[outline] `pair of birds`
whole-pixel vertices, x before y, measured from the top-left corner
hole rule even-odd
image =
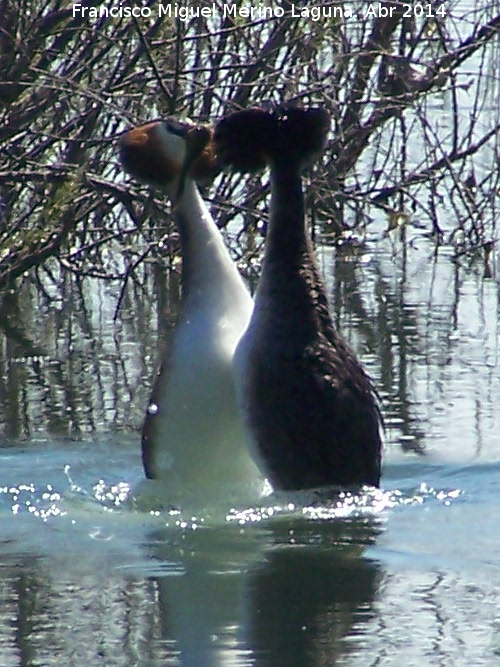
[[[332,485],[344,487],[379,484],[381,461],[380,415],[373,385],[353,353],[337,332],[330,317],[327,297],[306,225],[301,170],[324,148],[331,120],[326,112],[317,108],[284,107],[273,110],[252,108],[225,116],[214,129],[170,121],[155,121],[128,131],[121,139],[121,161],[126,170],[141,181],[163,188],[172,201],[174,218],[181,237],[183,302],[173,341],[158,373],[143,427],[142,450],[145,475],[175,489],[188,486],[202,491],[227,482],[237,484],[265,476],[275,490],[298,490]],[[262,270],[254,303],[198,190],[196,180],[225,166],[245,173],[269,166],[271,173],[271,205]]]

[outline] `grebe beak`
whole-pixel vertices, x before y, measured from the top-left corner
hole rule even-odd
[[[198,159],[207,145],[211,137],[210,131],[204,127],[193,127],[188,129],[184,136],[186,143],[187,152],[185,161],[180,175],[178,188],[176,193],[174,207],[175,208],[184,191],[185,181],[188,174],[194,161]]]

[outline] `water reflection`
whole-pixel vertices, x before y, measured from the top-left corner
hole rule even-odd
[[[57,288],[26,279],[18,293],[5,295],[0,308],[0,663],[6,667],[38,664],[105,665],[304,665],[429,664],[429,656],[454,664],[495,664],[492,648],[498,645],[496,589],[500,586],[497,517],[500,413],[498,409],[498,284],[484,279],[482,268],[452,263],[446,255],[436,255],[428,240],[416,237],[408,248],[410,263],[392,239],[379,239],[344,255],[326,247],[321,255],[339,326],[374,377],[380,390],[387,427],[383,487],[401,490],[400,501],[381,533],[376,519],[395,503],[374,498],[372,510],[342,513],[331,513],[323,498],[302,513],[261,511],[249,506],[224,516],[215,530],[208,519],[195,530],[189,516],[185,528],[166,526],[167,518],[120,510],[119,494],[141,476],[138,433],[157,357],[158,341],[167,338],[178,294],[177,276],[152,263],[143,265],[141,279],[124,286],[53,275]]]
[[[42,664],[105,665],[223,665],[242,666],[376,664],[378,659],[393,664],[420,664],[435,649],[445,662],[466,648],[472,664],[487,664],[473,659],[495,645],[496,586],[500,584],[498,564],[499,551],[494,508],[498,493],[498,466],[391,467],[389,475],[397,489],[330,498],[318,494],[270,496],[264,505],[183,517],[174,511],[153,516],[135,511],[124,505],[126,483],[86,483],[87,490],[54,481],[54,488],[40,482],[54,477],[48,468],[38,472],[39,481],[0,488],[0,663],[5,666]],[[103,465],[100,452],[87,451],[87,466],[72,466],[74,478],[95,479]],[[11,475],[27,480],[32,468],[27,457],[21,453]],[[106,462],[107,472],[118,469],[114,458]],[[471,628],[476,628],[473,645],[467,642]]]
[[[312,547],[275,549],[268,552],[265,563],[250,574],[245,591],[245,600],[250,602],[246,611],[248,618],[248,641],[256,657],[257,664],[264,666],[291,665],[335,665],[343,654],[358,649],[356,635],[363,635],[363,625],[373,616],[373,604],[377,594],[380,570],[375,562],[363,558],[361,548],[338,549],[338,543],[346,539],[346,530],[353,533],[347,537],[353,543],[374,535],[373,528],[362,521],[345,525],[341,523],[327,525],[324,545]]]
[[[411,456],[432,454],[436,449],[462,460],[477,456],[500,455],[493,432],[500,424],[493,397],[500,389],[495,371],[498,361],[497,283],[484,279],[481,267],[462,267],[445,253],[436,253],[433,244],[416,231],[403,250],[395,239],[383,235],[361,245],[352,239],[336,250],[324,245],[320,252],[337,324],[367,367],[380,391],[387,428],[386,441],[398,446],[386,448],[386,453]],[[175,319],[179,293],[178,274],[155,261],[142,264],[134,281],[105,283],[62,274],[26,279],[19,292],[4,295],[0,308],[0,434],[4,445],[40,435],[80,437],[98,432],[137,432],[142,421],[161,345],[165,345]],[[452,438],[445,427],[445,421],[457,428]]]
[[[3,665],[64,664],[179,665],[188,667],[232,665],[330,665],[350,647],[342,640],[355,629],[361,634],[363,623],[370,618],[379,578],[379,566],[363,558],[363,543],[372,542],[379,529],[369,521],[298,522],[289,518],[285,522],[263,528],[231,526],[175,532],[168,528],[145,531],[145,560],[137,564],[101,561],[98,552],[77,553],[70,545],[64,562],[56,556],[56,564],[41,554],[2,556],[0,604],[0,656]],[[152,574],[139,577],[141,568]]]
[[[5,295],[0,310],[0,326],[3,331],[3,343],[0,354],[0,417],[4,438],[10,441],[33,436],[37,433],[78,436],[117,427],[124,429],[135,428],[140,424],[149,389],[149,380],[156,362],[157,334],[152,324],[155,320],[152,301],[146,309],[140,299],[134,300],[134,312],[125,311],[116,323],[113,316],[119,293],[119,285],[104,285],[96,281],[84,283],[66,277],[57,300],[48,301],[43,291],[27,281],[19,293]]]

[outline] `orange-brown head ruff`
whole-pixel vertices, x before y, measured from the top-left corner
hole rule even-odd
[[[321,108],[302,109],[298,107],[286,106],[269,111],[262,108],[252,108],[231,114],[217,123],[213,139],[218,162],[244,172],[251,172],[259,170],[271,163],[284,163],[289,161],[304,164],[319,153],[324,147],[330,126],[330,115]]]
[[[181,185],[184,178],[188,175],[196,181],[206,180],[214,177],[218,170],[215,160],[212,140],[212,130],[206,127],[169,120],[164,121],[158,120],[140,126],[125,133],[120,140],[120,156],[122,164],[129,173],[141,181],[162,187],[179,178]]]

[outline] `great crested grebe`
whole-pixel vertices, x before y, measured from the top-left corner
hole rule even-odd
[[[286,490],[305,489],[329,485],[346,487],[379,484],[381,463],[380,415],[373,385],[354,354],[335,329],[329,312],[326,291],[315,258],[312,242],[306,227],[301,171],[307,161],[324,148],[331,120],[325,111],[315,108],[306,110],[291,107],[268,111],[258,108],[237,112],[222,119],[216,127],[214,141],[219,161],[240,171],[253,171],[269,165],[271,172],[271,203],[264,258],[251,321],[237,347],[235,358],[235,380],[246,424],[251,434],[257,457],[264,462],[265,472],[274,488]]]
[[[142,433],[142,459],[146,476],[161,483],[173,497],[177,491],[206,499],[216,495],[222,497],[232,485],[260,483],[262,476],[249,453],[236,400],[232,372],[232,363],[235,347],[250,318],[253,304],[249,293],[198,190],[195,180],[198,174],[210,168],[210,129],[172,121],[155,121],[128,131],[120,140],[121,161],[127,171],[142,181],[162,188],[172,202],[174,219],[180,234],[182,257],[182,301],[179,317],[170,347],[161,365],[147,410]]]

